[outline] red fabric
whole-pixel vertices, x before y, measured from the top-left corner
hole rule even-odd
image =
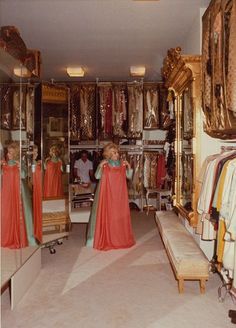
[[[104,250],[124,248],[128,248],[135,244],[131,226],[131,221],[128,197],[126,177],[126,166],[112,167],[108,165],[104,165],[102,174],[98,204],[94,241],[93,247],[100,250]]]
[[[20,176],[19,167],[16,165],[2,165],[2,177],[1,200],[1,246],[10,248],[14,249],[28,246],[28,242],[27,237],[24,217],[23,216],[23,212],[20,194]]]
[[[157,184],[157,188],[162,188],[164,185],[166,175],[167,171],[166,173],[165,160],[165,158],[163,154],[160,154],[157,159],[157,178],[156,182]]]
[[[49,160],[46,165],[46,170],[44,178],[44,197],[62,197],[63,195],[62,182],[62,170],[61,172],[62,163],[61,161],[55,162]]]
[[[33,204],[34,224],[34,235],[37,240],[41,243],[42,241],[42,181],[41,168],[41,164],[37,163],[35,172],[33,174]]]

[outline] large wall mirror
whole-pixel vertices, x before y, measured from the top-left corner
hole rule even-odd
[[[201,101],[200,78],[200,66],[201,56],[195,56],[181,55],[181,47],[169,49],[167,55],[164,61],[163,74],[165,85],[168,90],[174,90],[175,96],[176,133],[175,148],[176,163],[175,182],[175,194],[174,203],[175,207],[182,217],[186,218],[192,226],[196,226],[197,218],[196,204],[197,200],[196,177],[199,171],[199,158],[198,154],[200,142],[200,124]]]
[[[34,124],[35,92],[36,80],[32,83],[30,71],[27,71],[27,77],[24,77],[26,70],[22,63],[0,48],[0,90],[1,124],[0,129],[1,139],[0,144],[1,166],[1,245],[1,288],[5,286],[14,274],[40,246],[42,239],[42,218],[40,209],[41,203],[40,185],[35,186],[37,184],[35,175],[34,154],[35,145],[34,140]],[[39,206],[38,210],[35,209]]]
[[[68,199],[68,193],[69,179],[68,170],[69,166],[68,149],[68,140],[69,94],[68,87],[61,85],[49,84],[43,83],[41,91],[41,107],[42,151],[41,149],[43,168],[43,200]]]
[[[192,196],[194,191],[194,166],[193,143],[193,110],[192,81],[189,82],[182,92],[180,96],[179,111],[179,136],[178,140],[179,144],[179,151],[177,160],[179,165],[179,187],[177,200],[180,205],[188,212],[193,212]]]

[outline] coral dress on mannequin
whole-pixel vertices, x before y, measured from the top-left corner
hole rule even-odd
[[[63,195],[62,180],[62,162],[60,159],[56,159],[52,158],[54,159],[49,159],[46,164],[46,170],[44,178],[44,197],[62,197]]]
[[[28,242],[24,217],[20,214],[23,213],[20,190],[20,170],[18,166],[15,161],[9,159],[8,164],[2,165],[2,177],[1,200],[1,246],[10,248],[15,249],[28,246]]]

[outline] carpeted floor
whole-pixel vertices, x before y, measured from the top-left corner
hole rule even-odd
[[[177,285],[156,226],[154,219],[154,211],[148,215],[132,210],[132,223],[137,244],[130,249],[101,252],[84,246],[86,225],[80,224],[74,225],[70,238],[57,248],[56,254],[51,255],[47,249],[42,249],[42,269],[37,279],[14,311],[10,310],[8,290],[2,296],[2,328],[46,328],[50,327],[63,328],[178,328],[197,328],[201,327],[214,328],[221,328],[234,327],[228,316],[228,310],[236,307],[228,295],[223,303],[218,302],[217,290],[221,283],[219,277],[212,273],[206,287],[206,294],[200,295],[198,282],[186,282],[184,295],[178,293]]]

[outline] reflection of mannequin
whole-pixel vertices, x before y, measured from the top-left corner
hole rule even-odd
[[[33,232],[32,209],[28,186],[25,178],[27,177],[25,168],[22,164],[21,171],[21,183],[20,182],[19,145],[13,142],[8,147],[8,154],[7,152],[8,162],[2,162],[2,172],[1,205],[2,206],[1,211],[2,216],[1,225],[2,232],[1,241],[1,247],[16,248],[25,247],[29,245],[36,245]],[[20,191],[20,184],[22,189]],[[21,209],[21,204],[23,205]]]
[[[34,223],[34,235],[36,239],[40,242],[42,242],[42,182],[42,178],[41,161],[37,161],[38,153],[38,146],[34,144],[33,155],[33,160],[34,170],[32,167],[33,181],[33,203]]]
[[[58,147],[54,145],[50,147],[50,151],[49,153],[50,157],[47,158],[45,162],[45,166],[44,187],[44,197],[62,197],[63,195],[62,180],[62,170],[63,172],[62,162],[60,158],[59,157],[59,151]]]

